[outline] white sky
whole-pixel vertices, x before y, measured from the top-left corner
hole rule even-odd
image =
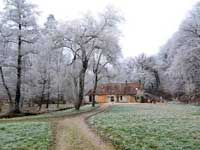
[[[36,3],[39,7],[39,11],[41,11],[41,17],[46,18],[50,14],[55,14],[56,19],[60,20],[75,19],[83,13],[90,11],[95,13],[100,12],[108,5],[112,5],[118,9],[120,9],[124,16],[126,21],[121,28],[123,36],[120,41],[123,53],[125,57],[135,56],[141,53],[145,53],[149,55],[156,54],[159,50],[160,46],[164,44],[178,28],[179,25],[184,18],[187,13],[191,9],[194,4],[200,0],[32,0],[35,5]]]

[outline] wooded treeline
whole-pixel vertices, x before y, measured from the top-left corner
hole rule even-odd
[[[50,14],[43,26],[39,26],[37,20],[40,17],[36,6],[31,3],[27,0],[6,0],[4,9],[0,15],[0,90],[0,98],[7,98],[10,105],[10,112],[19,113],[24,104],[38,103],[39,109],[45,102],[47,109],[50,102],[57,103],[58,107],[61,102],[69,102],[73,103],[76,109],[79,109],[83,101],[85,93],[92,88],[94,93],[99,82],[135,82],[140,82],[144,84],[145,89],[149,92],[159,95],[165,94],[172,97],[176,97],[187,102],[198,100],[200,85],[199,76],[200,78],[200,3],[197,4],[182,23],[179,29],[165,45],[161,49],[158,55],[149,57],[143,54],[134,58],[123,58],[119,42],[121,36],[119,25],[124,19],[113,7],[107,7],[101,14],[95,15],[90,13],[83,15],[83,17],[76,20],[61,22],[57,21],[53,14]]]
[[[187,15],[184,21],[180,25],[178,30],[168,41],[165,45],[161,47],[159,54],[154,56],[148,57],[143,54],[133,59],[131,57],[127,62],[129,70],[133,75],[129,76],[131,77],[140,79],[144,84],[146,89],[151,92],[158,95],[162,96],[162,94],[166,95],[169,99],[175,98],[183,102],[188,103],[200,103],[200,3],[197,3],[191,11]]]
[[[112,76],[108,73],[108,69],[116,65],[121,55],[121,50],[119,44],[120,32],[118,29],[118,25],[123,19],[115,9],[111,7],[107,7],[103,12],[95,16],[90,13],[86,14],[81,18],[76,20],[61,22],[57,21],[53,14],[49,16],[43,26],[39,26],[37,20],[39,16],[36,6],[32,4],[27,0],[7,0],[5,3],[5,7],[0,16],[0,56],[1,92],[0,94],[2,99],[7,96],[10,106],[10,112],[19,113],[24,104],[38,103],[40,110],[43,104],[46,103],[46,107],[53,102],[58,104],[65,101],[74,103],[76,109],[79,109],[82,103],[86,89],[93,87],[95,89],[99,80]]]

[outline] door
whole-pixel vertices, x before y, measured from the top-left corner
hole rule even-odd
[[[112,102],[116,101],[114,100],[114,96],[111,96],[110,99],[111,103]]]

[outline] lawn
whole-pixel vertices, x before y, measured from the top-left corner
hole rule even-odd
[[[50,148],[50,143],[52,143],[52,133],[50,123],[44,122],[21,122],[19,123],[6,123],[0,124],[0,150],[49,150]]]
[[[73,115],[76,115],[96,109],[98,105],[95,107],[91,107],[91,105],[86,105],[81,107],[79,111],[72,109],[62,111],[54,112],[46,114],[34,116],[14,118],[8,119],[0,119],[0,150],[49,150],[53,149],[55,143],[54,142],[54,127],[58,120],[55,118],[65,117]]]
[[[90,118],[89,122],[92,126],[96,128],[98,133],[103,136],[107,139],[111,140],[115,147],[119,150],[200,150],[200,107],[187,105],[177,105],[173,104],[167,105],[139,104],[134,105],[127,105],[119,106],[115,105],[108,111],[97,115]]]

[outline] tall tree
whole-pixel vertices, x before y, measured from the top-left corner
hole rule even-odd
[[[130,58],[127,62],[127,69],[131,75],[132,75],[134,79],[132,80],[141,81],[143,83],[146,90],[158,90],[160,85],[160,78],[156,67],[155,58],[153,57],[148,57],[144,54],[142,54],[134,58]]]
[[[23,69],[22,65],[24,60],[23,58],[27,55],[34,52],[33,51],[32,49],[27,48],[27,45],[32,44],[36,41],[38,35],[37,32],[37,25],[35,19],[36,13],[34,10],[35,6],[25,0],[7,0],[6,2],[6,6],[2,15],[3,27],[7,28],[10,32],[9,40],[7,40],[11,43],[10,50],[16,51],[16,61],[15,65],[17,77],[16,80],[15,104],[13,109],[11,111],[15,113],[20,113],[20,105],[21,95],[22,75],[22,69]]]
[[[101,14],[99,19],[95,19],[94,17],[90,15],[86,15],[83,19],[77,21],[73,21],[69,24],[68,25],[66,30],[64,36],[60,38],[57,43],[59,43],[58,45],[62,46],[70,50],[73,56],[73,61],[71,62],[77,61],[79,62],[81,67],[80,68],[78,82],[78,98],[75,103],[75,108],[78,110],[80,107],[84,98],[85,80],[86,73],[92,56],[95,51],[99,49],[99,47],[98,43],[101,38],[102,35],[104,35],[109,32],[115,31],[117,28],[117,24],[121,21],[121,17],[118,14],[114,9],[108,9],[103,13],[105,14]]]
[[[162,48],[158,56],[159,60],[158,67],[159,65],[159,74],[161,78],[161,87],[164,91],[169,92],[173,95],[176,96],[186,95],[190,96],[199,94],[200,89],[199,74],[200,76],[199,68],[200,70],[199,61],[200,55],[199,51],[200,43],[200,7],[200,3],[197,4],[191,11],[186,18],[181,24],[178,31],[176,32]]]
[[[97,44],[96,46],[97,50],[93,53],[91,64],[92,64],[92,69],[94,76],[93,96],[92,101],[92,105],[94,108],[95,104],[95,95],[98,83],[98,82],[104,78],[109,76],[108,72],[109,68],[110,68],[117,65],[118,59],[120,58],[121,54],[121,50],[119,44],[119,40],[118,38],[120,37],[118,31],[118,30],[113,31],[112,29],[112,32],[106,32],[106,34],[101,36],[98,40],[99,40],[98,46]]]
[[[6,78],[5,72],[4,69],[7,70],[9,69],[7,69],[10,65],[11,67],[11,64],[7,62],[11,62],[9,60],[10,55],[12,54],[8,52],[8,50],[9,42],[7,38],[11,35],[10,34],[6,28],[2,28],[2,25],[0,28],[0,44],[1,42],[0,49],[0,74],[3,87],[6,92],[7,96],[8,96],[10,109],[12,109],[13,105],[12,94],[7,81]]]

